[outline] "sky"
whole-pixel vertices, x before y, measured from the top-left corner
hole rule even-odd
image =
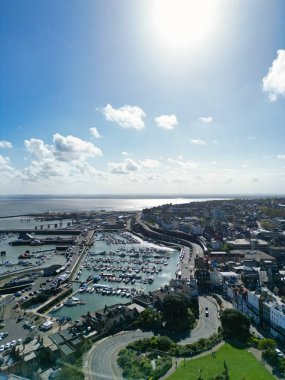
[[[0,0],[0,195],[15,194],[277,194],[285,194],[285,2],[281,0],[83,0]]]

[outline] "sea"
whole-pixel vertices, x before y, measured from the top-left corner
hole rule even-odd
[[[34,214],[39,213],[59,211],[88,211],[92,210],[121,211],[134,211],[166,204],[181,204],[191,202],[202,202],[208,200],[219,200],[230,199],[229,197],[219,196],[214,197],[177,195],[165,196],[133,196],[129,195],[121,196],[91,196],[75,195],[71,196],[61,195],[56,196],[42,195],[15,195],[13,196],[0,196],[0,217]]]

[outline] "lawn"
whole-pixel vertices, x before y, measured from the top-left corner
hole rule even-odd
[[[207,380],[221,373],[224,369],[224,362],[225,360],[229,372],[230,380],[273,380],[275,379],[259,361],[249,352],[245,349],[239,349],[227,344],[225,344],[217,351],[214,358],[211,354],[200,358],[183,361],[179,364],[177,371],[167,378],[167,380],[197,380],[200,374],[204,380]]]

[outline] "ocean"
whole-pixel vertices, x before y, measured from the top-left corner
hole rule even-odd
[[[184,196],[130,196],[75,196],[49,196],[24,195],[20,196],[0,196],[0,217],[23,215],[48,212],[49,211],[88,211],[92,210],[127,211],[132,211],[141,210],[145,208],[149,208],[165,204],[179,204],[198,201],[200,202],[208,200],[229,199],[228,197],[204,197],[194,196],[190,197]]]

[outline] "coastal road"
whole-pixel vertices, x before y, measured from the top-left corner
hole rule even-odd
[[[123,332],[100,341],[90,350],[86,359],[85,360],[85,380],[122,379],[121,371],[117,365],[116,360],[118,352],[128,344],[133,341],[146,337],[150,337],[154,334],[151,332],[143,332],[139,330],[132,332]],[[217,330],[220,324],[216,305],[210,298],[204,297],[199,297],[200,313],[200,317],[197,326],[191,331],[191,335],[181,340],[177,343],[182,344],[192,343],[203,337],[203,338],[207,338]],[[206,316],[206,307],[208,307],[209,317]]]

